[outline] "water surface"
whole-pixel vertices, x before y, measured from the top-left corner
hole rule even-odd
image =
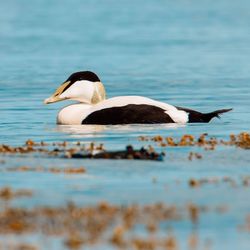
[[[249,131],[250,111],[249,85],[250,79],[250,23],[249,2],[245,0],[234,1],[220,0],[215,2],[207,1],[187,0],[169,1],[165,0],[153,1],[116,1],[112,0],[102,1],[95,0],[51,1],[46,0],[24,1],[11,0],[0,2],[0,96],[1,104],[0,143],[20,145],[29,138],[33,140],[50,142],[64,140],[73,143],[77,141],[104,143],[107,149],[122,149],[128,144],[139,146],[149,144],[138,142],[139,135],[158,135],[179,137],[184,134],[189,133],[197,136],[203,132],[221,138],[227,138],[229,134]],[[187,183],[190,178],[217,177],[229,176],[240,181],[241,176],[250,174],[249,152],[233,148],[221,148],[215,152],[203,152],[203,160],[190,162],[187,157],[191,149],[175,148],[168,151],[164,162],[113,161],[86,160],[81,162],[73,160],[1,157],[7,161],[1,166],[40,165],[66,166],[84,165],[87,170],[87,176],[67,178],[63,175],[24,173],[1,173],[0,185],[18,188],[34,188],[37,195],[33,198],[16,200],[15,204],[20,206],[55,205],[64,204],[70,200],[80,204],[94,204],[102,199],[119,204],[163,202],[182,204],[193,202],[214,206],[225,203],[229,208],[229,212],[223,216],[216,214],[202,218],[199,228],[200,238],[213,240],[212,249],[249,249],[249,235],[241,232],[237,229],[250,209],[249,200],[249,188],[235,188],[225,185],[205,186],[200,189],[189,189]],[[46,106],[42,103],[71,73],[80,70],[92,70],[99,75],[106,88],[108,97],[123,95],[142,95],[172,104],[207,112],[222,108],[234,108],[233,112],[228,113],[208,124],[190,124],[183,126],[160,125],[96,126],[56,126],[55,121],[58,110],[69,103],[64,102]],[[191,226],[173,225],[175,233],[184,250],[187,236],[191,231]],[[152,178],[156,178],[158,183],[152,184]],[[176,179],[182,184],[177,186]]]

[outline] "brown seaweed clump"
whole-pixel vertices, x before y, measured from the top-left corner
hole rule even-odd
[[[205,177],[197,179],[198,178],[190,178],[188,181],[188,186],[191,188],[197,188],[207,184],[217,185],[220,184],[226,184],[233,188],[240,187],[249,187],[250,185],[250,176],[248,175],[244,176],[239,177],[241,178],[234,178],[230,176],[218,177]]]
[[[239,226],[239,229],[242,231],[250,233],[250,214],[247,214],[246,216],[243,224]]]
[[[39,248],[37,246],[25,243],[12,243],[4,244],[4,247],[1,246],[1,241],[0,243],[0,249],[3,250],[1,249],[8,250],[38,250]]]
[[[26,197],[24,196],[28,197],[32,196],[32,191],[24,189],[22,189],[15,191],[9,187],[4,187],[0,189],[0,199],[7,200],[9,200],[15,198],[22,197]]]
[[[244,149],[250,149],[250,134],[247,132],[241,132],[240,134],[236,135],[232,134],[230,135],[228,140],[219,140],[214,137],[212,137],[208,138],[208,134],[206,133],[201,134],[201,135],[196,138],[192,135],[186,134],[182,136],[179,140],[175,139],[172,137],[167,137],[165,138],[159,135],[151,137],[145,136],[140,136],[138,139],[141,141],[152,141],[158,144],[158,146],[167,147],[175,147],[182,146],[180,147],[193,146],[202,147],[206,150],[215,150],[216,146],[224,145],[231,146],[235,146]]]
[[[5,169],[5,171],[14,172],[27,172],[48,173],[53,173],[58,174],[62,173],[67,174],[81,174],[86,173],[86,169],[83,167],[68,167],[64,168],[60,167],[50,167],[46,168],[41,166],[35,167],[25,166],[21,166],[19,167],[9,167]]]
[[[6,206],[0,210],[0,234],[30,234],[39,233],[48,236],[56,236],[61,238],[67,248],[72,249],[77,249],[84,245],[103,244],[111,244],[116,247],[130,249],[169,249],[176,250],[178,243],[174,236],[167,235],[167,237],[157,236],[156,231],[161,229],[157,226],[165,222],[171,222],[189,219],[193,224],[198,222],[200,214],[205,210],[201,207],[191,203],[183,207],[178,207],[161,203],[141,206],[137,205],[122,206],[118,205],[113,205],[106,202],[102,202],[94,206],[82,207],[70,202],[68,205],[59,207],[37,207],[29,209],[21,208],[15,208]],[[141,237],[140,233],[136,234],[138,226],[145,230],[146,237]]]
[[[194,158],[198,159],[202,159],[202,155],[198,153],[190,152],[188,158],[191,162]]]
[[[239,134],[237,138],[239,139],[235,141],[236,146],[237,146],[241,148],[248,149],[250,149],[250,134],[245,132],[243,132]]]
[[[151,145],[146,148],[142,147],[139,151],[129,144],[124,150],[105,150],[104,146],[103,144],[97,145],[91,142],[88,146],[78,141],[74,146],[66,142],[62,142],[49,144],[44,142],[37,143],[29,139],[25,143],[23,146],[14,147],[3,144],[0,145],[0,154],[38,154],[39,156],[43,155],[51,157],[80,158],[105,159],[127,159],[150,160],[163,160],[164,153],[157,153]],[[234,146],[243,149],[250,149],[250,134],[247,132],[243,132],[237,135],[231,134],[228,140],[220,140],[214,137],[209,138],[207,133],[202,134],[196,138],[192,135],[188,134],[183,135],[179,140],[172,137],[165,137],[158,135],[153,137],[143,136],[138,137],[140,141],[152,141],[161,147],[195,147],[202,148],[205,150],[215,150],[217,146]],[[188,155],[189,160],[202,158],[201,154],[191,152],[189,156]]]

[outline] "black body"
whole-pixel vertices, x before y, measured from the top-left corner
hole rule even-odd
[[[158,107],[149,105],[142,104],[140,105],[130,104],[125,106],[119,107],[115,107],[103,109],[92,113],[83,120],[81,124],[93,124],[106,125],[129,124],[144,124],[165,123],[175,123],[169,115],[165,113],[165,110]]]
[[[115,107],[103,109],[96,111],[87,116],[82,122],[82,124],[112,125],[125,124],[155,124],[174,123],[174,120],[167,114],[166,114],[164,109],[155,106],[143,104],[138,105],[134,104],[130,104],[125,106],[119,107]],[[181,110],[188,113],[188,123],[208,123],[212,118],[217,117],[221,114],[233,109],[225,109],[219,110],[209,113],[202,113],[190,109],[179,107],[175,107],[179,110]]]
[[[155,106],[143,104],[138,105],[130,104],[125,106],[119,107],[115,107],[103,109],[96,111],[87,116],[82,122],[82,124],[112,125],[125,124],[147,124],[174,123],[174,121],[169,115],[165,113],[165,110]],[[219,110],[209,113],[202,113],[189,109],[180,107],[176,107],[177,109],[182,110],[188,113],[189,118],[187,123],[208,123],[212,118],[217,117],[221,114],[233,109],[225,109]]]

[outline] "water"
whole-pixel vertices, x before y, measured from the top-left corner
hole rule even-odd
[[[11,0],[0,2],[0,96],[1,104],[0,143],[20,145],[28,138],[38,141],[42,140],[48,142],[65,140],[71,142],[82,141],[104,143],[106,148],[111,149],[115,148],[123,149],[126,144],[143,145],[136,139],[140,135],[158,135],[178,137],[186,133],[197,135],[206,132],[210,135],[225,139],[231,133],[249,131],[250,111],[249,85],[250,79],[250,23],[249,2],[245,0],[233,1],[221,0],[214,2],[209,1],[185,0],[133,1],[95,0],[52,1],[44,0],[24,1]],[[249,249],[249,235],[237,231],[237,226],[243,223],[245,216],[250,210],[248,188],[222,186],[206,186],[198,190],[189,190],[186,185],[190,178],[230,176],[238,180],[243,175],[249,174],[249,152],[230,148],[222,148],[215,152],[203,152],[204,160],[189,162],[187,156],[191,149],[171,149],[172,156],[163,162],[111,161],[86,160],[79,163],[86,167],[88,175],[82,178],[74,177],[69,178],[59,175],[44,174],[43,179],[39,174],[25,173],[20,180],[20,173],[13,174],[7,173],[1,174],[0,181],[1,186],[7,185],[18,188],[35,188],[37,194],[35,198],[17,200],[15,204],[20,206],[53,205],[63,204],[70,200],[82,204],[92,204],[104,199],[117,204],[146,203],[161,201],[182,204],[188,201],[204,204],[216,205],[220,203],[228,205],[230,212],[222,217],[216,214],[203,218],[199,229],[201,239],[208,238],[213,241],[212,249]],[[63,102],[47,106],[43,105],[43,100],[49,96],[71,73],[80,70],[92,70],[99,75],[106,88],[108,97],[120,95],[142,95],[172,104],[207,112],[222,108],[234,108],[233,112],[223,115],[221,120],[216,119],[208,124],[191,124],[184,126],[152,125],[142,126],[67,126],[56,126],[55,121],[57,111],[69,103]],[[29,158],[14,158],[3,157],[10,166],[31,165],[77,165],[80,161],[70,161]],[[183,246],[190,229],[181,225],[174,227],[177,238]],[[157,178],[157,184],[152,185],[152,178]],[[176,185],[176,180],[181,182],[180,186]],[[165,185],[169,186],[166,192]]]

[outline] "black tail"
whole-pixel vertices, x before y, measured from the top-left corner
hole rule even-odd
[[[202,114],[202,118],[203,122],[208,122],[206,123],[211,122],[209,121],[215,117],[220,118],[220,115],[224,113],[228,112],[232,110],[232,108],[228,109],[223,109],[214,111],[210,113],[208,113]]]
[[[220,118],[220,115],[226,112],[228,112],[232,110],[232,108],[228,109],[223,109],[214,111],[210,113],[202,113],[191,109],[179,107],[175,107],[179,110],[182,110],[188,113],[189,114],[189,118],[188,122],[191,123],[206,123],[211,122],[209,121],[215,117]]]

